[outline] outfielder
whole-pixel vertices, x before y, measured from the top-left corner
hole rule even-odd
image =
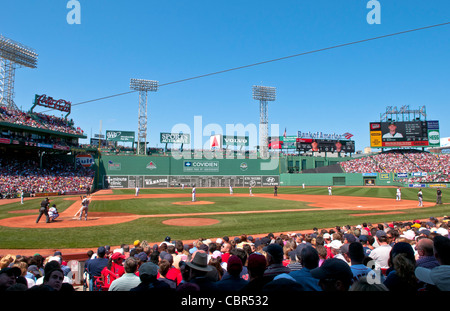
[[[233,189],[231,185],[229,186],[230,194],[231,195],[233,195]]]

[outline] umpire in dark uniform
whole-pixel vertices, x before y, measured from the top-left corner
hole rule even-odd
[[[437,189],[437,193],[436,204],[442,204],[442,192],[438,187]]]
[[[39,215],[36,221],[37,224],[44,213],[45,217],[46,215],[46,223],[49,223],[50,221],[48,211],[49,206],[50,202],[51,201],[47,198],[41,202],[41,205],[39,211]]]

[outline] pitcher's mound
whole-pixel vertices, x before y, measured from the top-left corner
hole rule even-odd
[[[200,205],[215,204],[215,202],[207,201],[193,201],[195,202],[189,201],[182,201],[180,202],[173,202],[173,204],[180,205]]]
[[[219,223],[219,220],[207,218],[173,218],[175,219],[171,219],[163,221],[163,224],[175,226],[202,226],[211,225]]]

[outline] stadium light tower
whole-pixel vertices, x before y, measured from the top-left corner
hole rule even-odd
[[[139,91],[139,104],[138,127],[137,155],[146,155],[147,130],[147,93],[150,91],[156,92],[158,88],[158,81],[151,80],[135,79],[131,79],[130,84],[130,89],[134,90]]]
[[[0,106],[2,106],[13,109],[18,109],[14,102],[14,93],[15,71],[19,67],[37,68],[37,61],[38,55],[34,50],[22,44],[0,35]]]
[[[276,87],[258,86],[253,86],[253,99],[259,100],[260,104],[260,121],[259,128],[260,138],[259,142],[260,148],[260,156],[264,158],[268,158],[268,101],[275,101],[276,95]]]

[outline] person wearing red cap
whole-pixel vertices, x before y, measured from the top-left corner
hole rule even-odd
[[[114,280],[122,276],[125,272],[124,266],[123,265],[123,261],[125,258],[125,256],[118,252],[114,252],[109,259],[108,263],[103,269],[101,272],[102,290],[103,290],[107,291]]]

